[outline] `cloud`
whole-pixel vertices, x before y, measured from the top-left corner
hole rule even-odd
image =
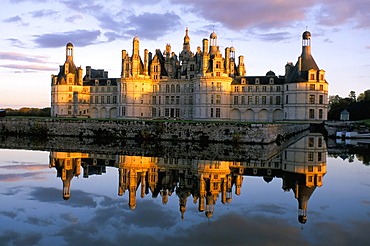
[[[173,13],[168,12],[163,14],[146,12],[140,15],[132,15],[128,17],[128,22],[132,25],[132,29],[126,32],[132,36],[134,36],[137,34],[140,38],[144,39],[155,40],[160,37],[177,29],[180,24],[181,26],[181,18],[177,15]]]
[[[286,212],[286,208],[279,206],[275,204],[270,203],[268,204],[259,204],[255,207],[254,211],[258,211],[270,213],[279,214],[285,214]]]
[[[1,212],[0,213],[2,215],[8,217],[12,219],[14,219],[17,215],[17,213],[13,212],[3,211]]]
[[[49,219],[42,219],[35,217],[30,217],[26,220],[25,221],[26,223],[38,226],[50,226],[55,224],[54,222]]]
[[[306,9],[314,5],[314,1],[302,1],[288,0],[284,1],[268,0],[262,0],[258,1],[250,0],[241,1],[237,0],[226,1],[222,0],[207,1],[189,0],[171,0],[171,3],[176,4],[181,4],[187,7],[188,11],[200,16],[209,21],[215,23],[220,23],[229,28],[235,30],[240,30],[246,28],[254,28],[265,29],[286,27],[292,25],[292,22],[305,19]]]
[[[11,42],[11,45],[17,47],[22,48],[24,47],[24,43],[20,40],[15,38],[9,38],[4,40]]]
[[[345,1],[341,1],[338,5],[338,1],[330,0],[328,1],[322,1],[318,10],[316,14],[316,18],[320,25],[329,26],[336,26],[345,24],[350,23],[356,28],[366,29],[370,28],[370,2],[361,0],[354,0],[349,2]]]
[[[32,180],[41,180],[46,179],[42,176],[46,173],[40,172],[32,172],[32,173],[14,174],[0,174],[0,182],[17,182],[23,180],[31,179]]]
[[[61,189],[40,187],[34,187],[31,193],[30,192],[31,197],[30,200],[37,200],[41,202],[52,203],[62,204],[67,206],[76,207],[87,207],[94,208],[98,205],[97,204],[89,193],[84,192],[79,190],[72,190],[70,199],[68,201],[64,201],[62,197],[62,186],[61,184]]]
[[[72,224],[76,224],[79,220],[79,218],[75,216],[74,216],[70,213],[66,214],[61,214],[60,217],[62,219],[66,221],[67,221]]]
[[[23,170],[36,171],[40,170],[49,169],[49,166],[47,165],[9,165],[7,166],[0,166],[0,171],[1,169],[10,170],[18,170],[16,171]]]
[[[13,64],[2,64],[4,65],[0,65],[0,67],[8,68],[13,69],[23,70],[30,71],[28,70],[35,71],[55,71],[55,68],[47,67],[48,66],[31,65]]]
[[[10,23],[22,22],[22,18],[19,16],[12,16],[14,17],[10,17],[8,18],[3,20],[3,22]]]
[[[76,23],[78,21],[83,19],[83,15],[81,13],[77,13],[69,17],[65,18],[66,21],[72,23]]]
[[[177,232],[167,238],[166,241],[180,242],[176,245],[190,245],[194,242],[196,242],[200,245],[285,245],[288,241],[290,245],[309,245],[301,235],[300,229],[298,227],[290,225],[287,220],[282,219],[271,216],[270,217],[259,215],[247,217],[234,213],[228,213],[230,214],[225,214],[210,222],[206,221],[185,229],[181,229]]]
[[[72,10],[84,13],[88,12],[95,13],[93,12],[97,13],[101,12],[104,8],[104,5],[98,4],[96,4],[94,0],[89,1],[71,0],[65,0],[60,2]]]
[[[44,56],[35,56],[27,54],[14,52],[0,52],[0,60],[9,60],[24,61],[36,63],[48,63],[48,62],[44,60],[48,57]]]
[[[291,37],[290,33],[286,32],[276,32],[278,33],[274,33],[260,34],[258,35],[259,39],[263,40],[264,41],[280,41],[285,40],[291,38]]]
[[[39,18],[55,15],[59,13],[59,11],[55,11],[51,9],[42,9],[44,10],[40,10],[29,12],[33,18]]]
[[[33,232],[23,234],[13,231],[9,230],[7,231],[3,231],[3,232],[0,236],[0,242],[4,245],[13,245],[17,246],[24,245],[37,245],[42,239],[42,235],[41,233]]]
[[[368,231],[370,227],[370,221],[366,220],[360,221],[352,220],[345,222],[345,226],[342,226],[336,223],[330,222],[319,222],[314,224],[312,228],[312,237],[316,239],[316,241],[321,243],[318,245],[367,245],[369,241],[370,237]]]
[[[62,33],[58,33],[38,35],[34,35],[35,38],[34,41],[39,47],[44,48],[52,48],[61,47],[65,46],[68,42],[72,42],[75,46],[82,47],[92,45],[98,43],[98,38],[101,33],[99,30],[76,30]]]

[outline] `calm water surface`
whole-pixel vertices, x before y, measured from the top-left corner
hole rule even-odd
[[[243,147],[251,154],[242,158],[227,157],[228,153],[224,153],[225,159],[173,158],[169,155],[157,156],[137,155],[106,154],[99,152],[34,151],[28,150],[0,149],[0,245],[368,245],[370,238],[370,166],[364,164],[364,156],[347,154],[339,148],[330,151],[320,134],[310,134],[281,150],[275,146],[266,147],[256,146]]]

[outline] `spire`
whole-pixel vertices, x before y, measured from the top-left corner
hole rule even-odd
[[[319,69],[316,63],[311,54],[311,34],[309,31],[305,31],[302,35],[302,50],[301,59],[302,57],[301,64],[301,70],[303,71],[307,71],[311,69],[319,70]]]
[[[186,50],[190,52],[190,37],[188,35],[188,28],[186,28],[186,33],[184,38],[183,49],[184,50]]]

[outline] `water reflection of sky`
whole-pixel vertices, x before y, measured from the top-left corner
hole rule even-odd
[[[118,178],[118,168],[107,167],[106,173],[100,176],[91,176],[87,179],[81,177],[72,179],[71,197],[68,201],[62,200],[62,184],[60,178],[56,178],[56,169],[49,167],[49,152],[21,150],[8,150],[0,149],[0,241],[2,245],[222,245],[367,245],[370,238],[368,231],[370,227],[370,167],[360,163],[357,159],[352,163],[339,159],[327,158],[327,173],[323,180],[323,186],[316,189],[308,202],[308,222],[302,227],[297,220],[297,212],[298,204],[293,192],[283,192],[282,187],[282,179],[275,178],[268,184],[260,177],[244,177],[240,196],[233,195],[231,204],[223,204],[217,199],[213,218],[208,219],[203,212],[198,212],[198,205],[193,203],[191,195],[188,198],[184,221],[179,210],[179,199],[174,193],[169,199],[167,204],[163,205],[160,197],[152,198],[150,194],[141,199],[138,195],[136,210],[129,210],[127,194],[123,196],[117,196]]]

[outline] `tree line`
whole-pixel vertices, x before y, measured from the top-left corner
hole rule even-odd
[[[42,108],[43,109],[37,108],[32,108],[24,107],[19,109],[15,109],[7,108],[2,110],[6,110],[6,115],[9,116],[31,116],[46,117],[50,117],[51,113],[51,109],[50,107]]]
[[[329,96],[329,103],[328,120],[340,120],[340,114],[343,110],[347,110],[349,112],[350,120],[357,120],[370,119],[370,90],[367,90],[357,96],[355,91],[350,91],[348,97],[343,98],[337,95],[333,96]]]

